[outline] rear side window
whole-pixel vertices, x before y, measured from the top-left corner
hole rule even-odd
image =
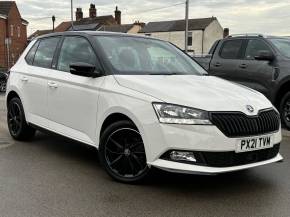
[[[96,56],[91,45],[90,44],[85,38],[79,37],[66,37],[64,41],[60,52],[57,69],[61,71],[69,72],[70,70],[70,64],[75,63],[87,63],[95,66],[96,64]],[[96,66],[97,70],[100,67]]]
[[[229,40],[231,41],[226,41],[223,46],[221,51],[220,54],[221,57],[227,59],[238,59],[239,55],[242,45],[242,40]]]
[[[255,59],[255,56],[258,56],[261,51],[265,51],[272,52],[268,45],[263,41],[255,39],[250,39],[252,40],[249,40],[246,51],[245,56],[246,59]]]
[[[57,47],[58,43],[60,39],[59,37],[50,37],[52,38],[48,38],[40,40],[38,48],[35,55],[33,65],[36,66],[47,68],[51,68],[51,66],[55,51]]]
[[[33,64],[34,57],[38,46],[39,45],[39,41],[37,41],[32,47],[26,56],[25,59],[28,64],[31,65]]]

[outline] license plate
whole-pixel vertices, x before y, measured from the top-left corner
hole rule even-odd
[[[237,153],[241,152],[245,152],[259,150],[264,149],[271,148],[274,146],[273,141],[273,137],[272,135],[270,136],[262,136],[258,137],[248,138],[241,139],[237,141],[236,151]]]

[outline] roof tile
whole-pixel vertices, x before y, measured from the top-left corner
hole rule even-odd
[[[141,29],[139,33],[143,33],[160,32],[180,31],[185,31],[185,20],[174,20],[172,21],[150,22],[142,29]],[[189,30],[201,30],[205,29],[208,25],[216,19],[215,17],[211,17],[211,18],[189,19]]]
[[[0,1],[0,14],[3,15],[8,16],[9,13],[11,8],[13,5],[14,3],[15,5],[15,1]]]

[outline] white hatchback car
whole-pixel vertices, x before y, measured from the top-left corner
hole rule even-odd
[[[95,147],[99,149],[100,161],[110,176],[122,182],[132,182],[139,181],[147,175],[152,166],[168,171],[184,173],[215,174],[246,169],[283,160],[279,150],[281,139],[281,126],[278,112],[262,94],[248,88],[208,75],[196,62],[170,43],[146,37],[100,32],[68,32],[43,36],[32,41],[11,71],[7,87],[8,128],[13,138],[23,140],[31,138],[35,133],[35,129],[45,129]]]

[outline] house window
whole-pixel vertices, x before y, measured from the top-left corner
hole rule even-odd
[[[188,46],[192,46],[193,39],[193,35],[192,32],[188,32]]]
[[[17,26],[17,32],[18,38],[20,38],[21,34],[20,28],[21,27]]]
[[[13,36],[13,27],[14,29],[13,25],[10,25],[10,35]]]
[[[12,56],[12,65],[16,64],[15,63],[15,57],[13,52],[11,56]]]

